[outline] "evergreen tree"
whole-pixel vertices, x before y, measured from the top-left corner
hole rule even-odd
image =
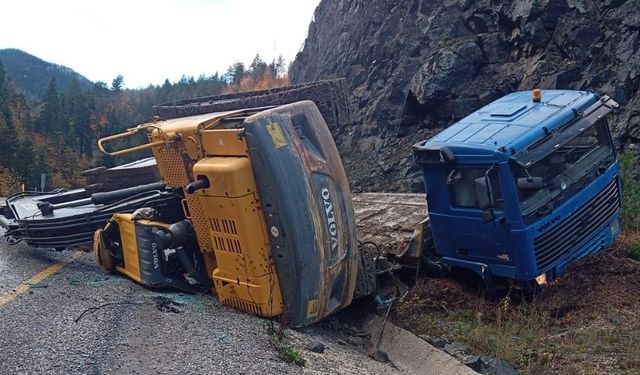
[[[18,163],[17,152],[18,137],[12,119],[12,115],[8,107],[6,105],[2,111],[2,116],[4,120],[4,125],[0,130],[0,153],[0,164],[13,170]]]
[[[65,108],[64,108],[66,123],[66,140],[79,151],[80,155],[91,155],[91,144],[94,137],[90,132],[91,111],[88,104],[88,99],[82,91],[78,81],[74,80],[70,85],[63,95]]]
[[[254,81],[257,81],[261,79],[267,71],[267,63],[262,60],[259,55],[260,54],[256,54],[249,68],[249,72]]]
[[[98,81],[94,83],[93,87],[93,91],[95,92],[99,92],[103,93],[108,91],[109,90],[106,83],[102,81]]]
[[[159,102],[163,102],[162,103],[166,102],[170,100],[170,95],[173,87],[169,80],[170,79],[165,79],[165,80],[159,91]]]
[[[284,59],[282,55],[280,55],[271,63],[273,67],[272,72],[274,78],[284,76],[286,72],[286,64]]]
[[[24,95],[20,93],[18,93],[12,96],[12,105],[18,122],[22,122],[25,117],[26,113],[28,109],[28,104],[26,99]]]
[[[226,80],[230,83],[235,85],[239,85],[241,81],[245,74],[245,65],[241,62],[237,61],[229,67],[225,75]]]
[[[36,125],[36,130],[50,134],[61,129],[62,115],[60,99],[57,89],[55,77],[52,77],[47,90],[44,102],[44,106]]]
[[[27,187],[36,187],[39,183],[40,173],[37,169],[37,158],[35,149],[32,141],[28,138],[18,144],[17,151],[20,162],[15,166],[15,171],[21,178],[26,183]]]
[[[122,75],[118,75],[112,82],[112,86],[111,90],[116,93],[120,92],[123,90],[124,86],[124,80]]]
[[[7,101],[8,97],[8,81],[4,67],[1,61],[0,62],[0,106]]]

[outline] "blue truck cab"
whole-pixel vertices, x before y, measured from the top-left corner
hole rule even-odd
[[[531,92],[517,92],[498,99],[450,126],[431,139],[414,144],[415,161],[423,168],[433,246],[427,255],[446,265],[472,270],[494,286],[517,283],[531,288],[560,276],[570,263],[586,255],[608,248],[620,231],[621,191],[618,165],[606,115],[618,106],[611,98],[584,91],[554,90],[535,90]]]

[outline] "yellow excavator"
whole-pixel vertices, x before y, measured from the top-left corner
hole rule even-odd
[[[269,317],[280,316],[287,325],[298,327],[313,323],[349,305],[354,297],[357,277],[375,281],[375,275],[365,274],[357,242],[351,194],[343,166],[327,124],[314,102],[306,100],[284,105],[214,112],[165,120],[159,119],[98,140],[100,150],[114,157],[144,150],[151,150],[167,189],[181,202],[182,213],[162,216],[151,207],[143,207],[132,213],[117,213],[94,235],[94,252],[101,266],[107,271],[120,273],[149,288],[171,288],[188,291],[212,291],[222,303],[258,316]],[[142,144],[126,147],[141,134],[147,137]]]

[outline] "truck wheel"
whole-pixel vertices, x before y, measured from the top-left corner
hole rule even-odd
[[[361,298],[372,294],[377,289],[376,280],[376,276],[375,261],[373,253],[370,251],[365,251],[360,248],[360,259],[356,281],[356,286],[354,294],[354,298]]]

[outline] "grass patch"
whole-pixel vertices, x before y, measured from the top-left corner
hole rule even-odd
[[[617,240],[617,245],[622,248],[627,256],[640,262],[640,230],[625,229]]]
[[[290,342],[285,335],[285,325],[283,324],[276,325],[274,321],[271,320],[266,322],[267,331],[269,338],[269,342],[276,351],[279,358],[288,363],[291,363],[303,367],[306,365],[306,361],[299,350],[296,349]]]
[[[622,223],[625,228],[634,231],[640,231],[640,184],[636,179],[635,168],[638,162],[637,158],[634,154],[627,152],[619,156],[620,172],[623,188],[623,200]]]
[[[486,319],[475,308],[456,311],[434,311],[426,312],[417,321],[413,321],[414,332],[435,337],[445,337],[451,341],[459,341],[469,346],[473,354],[494,356],[505,360],[513,365],[523,374],[568,373],[572,371],[579,373],[597,373],[604,363],[606,368],[619,370],[619,374],[633,374],[640,370],[640,328],[637,323],[621,317],[618,311],[609,312],[609,317],[576,324],[569,327],[559,327],[552,317],[544,311],[544,306],[535,301],[518,303],[513,306],[511,300],[505,299],[501,301],[495,316]]]
[[[549,324],[547,315],[534,303],[519,303],[514,305],[509,296],[501,300],[496,312],[496,317],[494,321],[476,318],[467,334],[459,337],[464,341],[468,342],[470,346],[480,352],[501,358],[513,364],[519,369],[526,369],[540,366],[540,359],[536,352],[536,348],[540,345],[540,341],[548,334]]]
[[[631,152],[619,154],[620,172],[623,190],[622,224],[624,228],[620,241],[627,250],[630,258],[640,261],[640,183],[636,178],[638,177],[635,169],[639,159]]]
[[[474,353],[498,357],[503,359],[522,370],[540,366],[547,362],[547,358],[538,355],[537,350],[542,340],[549,332],[549,319],[546,313],[534,303],[520,302],[515,304],[509,296],[501,300],[493,312],[484,305],[485,301],[482,297],[478,297],[478,307],[453,310],[433,310],[414,316],[416,320],[409,323],[414,327],[413,331],[435,337],[444,337],[451,341],[458,341],[468,345]],[[404,315],[409,312],[399,312]]]
[[[629,256],[633,259],[640,261],[640,244],[636,243],[630,247]]]
[[[637,327],[630,327],[626,325],[617,326],[612,328],[608,326],[591,326],[577,329],[559,337],[550,339],[548,344],[554,347],[556,352],[568,356],[596,359],[601,358],[611,358],[616,362],[618,368],[624,373],[636,373],[640,368],[640,359],[637,354],[640,353],[640,329]]]
[[[283,358],[286,362],[295,364],[299,366],[305,366],[306,362],[302,355],[299,351],[292,347],[286,347],[282,352],[282,356]]]

